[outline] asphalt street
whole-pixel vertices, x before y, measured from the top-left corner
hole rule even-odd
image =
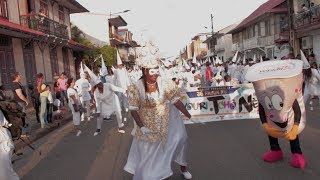
[[[319,141],[320,131],[320,113],[319,106],[312,111],[308,111],[308,123],[306,128],[300,136],[301,147],[307,162],[306,168],[302,170],[291,167],[289,163],[291,156],[289,142],[280,139],[280,144],[284,152],[284,159],[276,163],[265,163],[261,157],[263,153],[269,149],[267,137],[262,128],[258,119],[225,121],[213,122],[202,124],[194,124],[186,126],[189,138],[188,141],[189,145],[188,154],[189,169],[195,180],[222,180],[226,179],[245,180],[293,180],[297,179],[312,180],[320,180],[320,145]],[[96,122],[92,120],[81,125],[83,132],[78,138],[73,131],[71,122],[42,138],[33,144],[38,150],[34,151],[27,147],[23,151],[24,155],[19,157],[14,156],[14,168],[22,180],[129,180],[133,176],[123,170],[128,154],[132,139],[131,132],[133,125],[130,119],[126,124],[126,134],[120,134],[117,132],[116,121],[108,122],[103,123],[102,133],[94,138],[93,134],[95,130]],[[176,180],[183,179],[179,172],[179,166],[173,163],[172,167],[174,171],[174,175],[168,179]]]

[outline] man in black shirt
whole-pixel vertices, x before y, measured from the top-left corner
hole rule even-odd
[[[23,109],[24,114],[26,111],[26,107],[29,103],[28,99],[27,99],[25,91],[20,81],[21,81],[21,77],[22,77],[20,73],[19,72],[15,72],[17,73],[14,73],[13,78],[14,79],[12,84],[12,88],[14,96],[14,101],[16,101]],[[25,118],[22,118],[22,122],[24,127],[26,127]]]

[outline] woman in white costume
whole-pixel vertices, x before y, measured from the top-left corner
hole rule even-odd
[[[319,100],[320,98],[320,75],[317,69],[311,67],[303,52],[300,50],[301,55],[301,59],[303,62],[303,66],[304,84],[304,93],[303,97],[304,99],[304,103],[305,103],[309,100],[311,96],[318,96]],[[312,105],[312,100],[310,100],[310,105]]]
[[[73,122],[74,126],[77,131],[76,137],[77,135],[78,137],[81,133],[80,126],[80,116],[81,106],[79,97],[77,92],[74,86],[75,86],[75,82],[73,78],[69,78],[67,82],[68,89],[67,90],[67,96],[69,100],[68,103],[70,109],[72,113]]]
[[[11,159],[13,150],[14,150],[14,145],[11,138],[11,135],[7,127],[11,125],[9,123],[6,119],[3,114],[1,110],[0,111],[0,179],[3,180],[19,180],[19,178],[15,171],[13,170],[12,165]]]
[[[102,83],[98,77],[86,66],[85,67],[86,71],[89,73],[91,80],[95,90],[94,91],[94,97],[96,105],[97,126],[97,130],[94,134],[94,136],[98,135],[101,131],[101,127],[103,118],[105,117],[110,118],[110,116],[114,113],[116,114],[116,118],[118,123],[118,132],[121,133],[126,133],[123,129],[124,125],[122,122],[122,117],[120,104],[119,100],[116,95],[115,92],[123,93],[127,92],[125,90],[112,84],[108,83]]]
[[[81,61],[80,68],[80,79],[78,79],[75,83],[75,89],[77,90],[80,101],[82,106],[85,110],[86,113],[84,113],[81,114],[81,121],[84,121],[85,117],[85,114],[86,114],[87,120],[90,121],[90,111],[91,97],[90,93],[91,89],[91,85],[87,79],[86,80],[86,75],[84,72],[82,63]]]
[[[129,86],[129,102],[131,113],[138,127],[133,132],[134,136],[126,164],[124,168],[127,172],[134,174],[133,180],[159,180],[168,178],[172,175],[171,162],[175,161],[181,166],[181,172],[186,179],[192,179],[191,175],[187,170],[186,154],[187,142],[187,136],[185,127],[181,118],[180,111],[190,119],[191,116],[179,99],[179,90],[176,85],[172,80],[163,80],[158,77],[159,73],[157,56],[153,55],[145,55],[145,57],[138,60],[139,65],[143,68],[144,77],[135,85]]]

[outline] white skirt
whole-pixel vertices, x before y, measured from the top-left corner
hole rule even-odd
[[[166,179],[172,175],[171,162],[174,161],[183,166],[187,165],[186,161],[187,139],[187,135],[186,131],[185,126],[180,116],[180,112],[172,105],[170,105],[169,125],[167,141],[165,144],[158,142],[153,143],[148,141],[133,139],[132,143],[128,157],[127,163],[124,168],[128,173],[134,174],[133,180],[155,180]]]
[[[80,121],[81,117],[80,116],[80,112],[75,112],[74,109],[73,105],[70,103],[69,104],[69,108],[70,108],[72,112],[73,124],[77,126],[80,125]]]

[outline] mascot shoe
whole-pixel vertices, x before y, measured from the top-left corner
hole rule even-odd
[[[275,162],[283,159],[283,154],[281,150],[277,150],[279,151],[271,151],[267,152],[264,154],[263,155],[263,160],[267,162]]]
[[[306,162],[303,155],[301,154],[300,154],[294,153],[296,154],[292,154],[292,159],[291,157],[290,165],[296,168],[305,168],[306,164]]]

